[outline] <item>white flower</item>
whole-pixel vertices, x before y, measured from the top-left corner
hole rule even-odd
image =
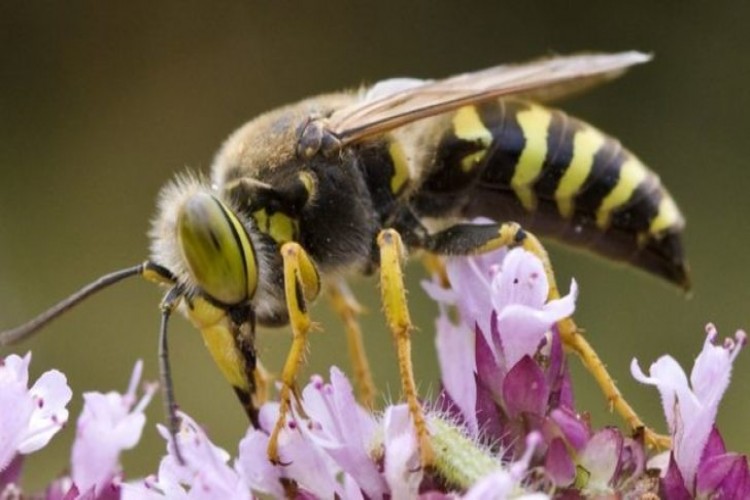
[[[746,339],[745,333],[739,330],[735,335],[735,339],[726,339],[723,345],[715,345],[714,342],[718,334],[714,326],[709,323],[703,349],[696,359],[691,373],[689,384],[687,375],[674,358],[664,355],[649,367],[649,376],[645,375],[634,358],[631,364],[631,373],[639,382],[656,386],[661,394],[663,408],[672,438],[674,459],[682,475],[687,491],[693,491],[693,484],[703,451],[715,422],[719,403],[728,386],[733,363]]]

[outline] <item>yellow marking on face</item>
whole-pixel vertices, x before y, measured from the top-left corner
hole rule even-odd
[[[389,154],[393,163],[394,171],[390,186],[393,194],[397,194],[401,191],[408,181],[410,177],[409,173],[408,160],[401,143],[391,138],[388,148]]]
[[[537,201],[533,191],[533,183],[541,172],[547,152],[547,136],[552,117],[551,113],[543,108],[532,105],[530,109],[517,113],[517,120],[525,138],[525,146],[519,157],[511,182],[511,186],[525,209],[529,211],[535,210]]]
[[[469,154],[461,159],[461,167],[464,172],[470,172],[484,157],[493,139],[491,131],[483,124],[475,106],[466,106],[459,109],[455,114],[453,118],[453,126],[456,137],[462,140],[476,143],[481,145],[483,149]]]
[[[269,223],[268,216],[265,210],[261,209],[254,212],[252,216],[256,223],[259,229],[264,232],[269,232]]]
[[[672,198],[665,193],[659,205],[657,214],[650,224],[649,231],[652,234],[657,234],[664,230],[677,225],[681,225],[683,218],[677,206]]]
[[[295,231],[295,224],[292,218],[281,212],[276,212],[269,217],[269,233],[274,240],[280,243],[291,241],[294,239]]]
[[[603,199],[597,210],[596,217],[597,226],[602,229],[606,228],[609,224],[612,211],[626,203],[630,198],[635,189],[644,181],[647,175],[647,170],[636,158],[631,156],[620,167],[619,179],[617,183],[610,193]]]
[[[229,322],[226,312],[199,297],[195,297],[191,301],[192,307],[185,309],[190,320],[201,332],[202,337],[206,346],[225,379],[233,386],[246,391],[250,390],[244,371],[245,361],[235,344],[234,337],[229,326]]]
[[[315,197],[317,190],[316,182],[313,176],[309,173],[304,171],[299,174],[299,178],[305,188],[308,195],[308,200],[312,200]]]
[[[593,166],[595,156],[597,152],[605,142],[604,136],[598,131],[589,127],[576,131],[573,141],[573,156],[559,183],[554,195],[561,215],[566,218],[572,217],[574,210],[573,198],[579,191],[585,182]]]

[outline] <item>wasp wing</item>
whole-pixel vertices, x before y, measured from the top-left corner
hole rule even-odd
[[[469,104],[509,95],[528,97],[537,100],[552,100],[576,93],[619,76],[630,66],[650,61],[651,56],[638,52],[632,51],[613,54],[589,54],[549,58],[522,64],[502,65],[437,81],[402,78],[386,80],[375,85],[355,104],[336,111],[327,119],[326,128],[338,137],[343,145],[358,141],[365,137],[380,134],[421,119],[443,113]]]

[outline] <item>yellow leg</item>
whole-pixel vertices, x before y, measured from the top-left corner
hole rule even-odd
[[[284,426],[291,407],[292,395],[295,391],[297,374],[304,357],[307,344],[307,335],[311,327],[311,323],[307,310],[307,302],[313,300],[318,294],[320,290],[320,281],[316,268],[303,248],[296,243],[291,242],[283,245],[281,250],[283,261],[285,294],[289,315],[289,320],[293,335],[293,341],[283,369],[281,378],[282,386],[280,396],[280,410],[278,419],[270,437],[267,451],[270,460],[275,463],[279,463],[278,450],[278,439],[280,431]]]
[[[345,328],[349,352],[353,367],[356,384],[358,388],[360,402],[367,408],[373,408],[376,390],[365,349],[361,330],[357,318],[362,309],[344,281],[337,281],[327,288],[332,308],[341,318]]]
[[[672,445],[669,436],[660,435],[650,428],[646,427],[635,411],[626,401],[617,387],[615,381],[608,372],[604,364],[592,347],[583,336],[582,332],[571,318],[567,318],[558,322],[558,329],[564,346],[578,355],[583,365],[592,375],[609,402],[610,410],[614,409],[626,422],[633,431],[643,431],[646,445],[658,449],[667,449]],[[549,299],[555,299],[561,297],[547,252],[535,236],[526,231],[525,236],[520,244],[523,248],[535,254],[542,261],[550,286]]]
[[[259,408],[268,401],[270,392],[270,387],[273,382],[274,377],[264,367],[258,359],[254,372],[256,383],[256,392],[254,396],[254,400]]]
[[[422,467],[429,467],[434,462],[434,452],[430,440],[427,426],[422,408],[418,400],[411,359],[411,352],[410,333],[413,327],[406,302],[406,297],[401,264],[404,254],[403,245],[400,237],[396,231],[390,229],[380,232],[377,241],[380,251],[380,270],[382,301],[387,322],[392,332],[396,345],[398,362],[403,393],[413,420],[417,435]]]

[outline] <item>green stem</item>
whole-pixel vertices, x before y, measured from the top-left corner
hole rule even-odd
[[[482,478],[502,467],[500,460],[486,449],[468,437],[454,424],[439,417],[434,417],[429,420],[429,425],[432,432],[431,438],[435,453],[435,460],[433,467],[450,484],[465,490],[469,488]]]

